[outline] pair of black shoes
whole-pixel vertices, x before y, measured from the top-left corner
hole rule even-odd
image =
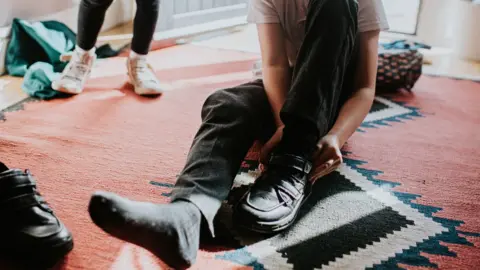
[[[307,159],[300,156],[289,154],[274,154],[270,159],[267,170],[255,181],[250,190],[246,193],[235,207],[234,216],[235,223],[248,230],[266,234],[273,234],[284,230],[293,224],[301,206],[310,193],[310,184],[308,176],[312,168],[312,163]]]
[[[73,241],[72,234],[56,216],[52,210],[37,190],[35,179],[28,170],[24,171],[16,169],[10,169],[0,162],[0,213],[2,217],[0,224],[0,255],[5,258],[15,257],[16,261],[24,262],[33,269],[41,269],[48,268],[53,266],[73,249]]]

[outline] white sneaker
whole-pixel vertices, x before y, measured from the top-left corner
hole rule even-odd
[[[134,88],[135,93],[139,95],[159,95],[163,93],[168,87],[166,84],[162,84],[158,79],[155,74],[152,67],[148,64],[145,58],[127,58],[127,68],[130,81]]]
[[[80,52],[74,51],[71,55],[70,61],[65,68],[60,78],[52,82],[52,88],[58,91],[71,94],[78,94],[83,91],[84,85],[90,74],[93,65],[96,59],[96,55],[88,52]],[[62,60],[66,60],[70,57],[67,55],[61,55]]]

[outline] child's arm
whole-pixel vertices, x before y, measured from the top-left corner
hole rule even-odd
[[[285,101],[288,90],[290,86],[291,74],[285,46],[285,39],[283,31],[279,23],[268,23],[266,24],[257,24],[258,33],[261,50],[263,75],[263,81],[268,99],[270,103],[277,127],[281,127],[283,124],[280,118],[280,111]]]
[[[339,116],[329,134],[337,137],[341,148],[344,144],[360,125],[367,115],[372,105],[375,95],[376,77],[377,71],[378,51],[379,31],[368,31],[360,34],[360,45],[359,60],[356,73],[356,90],[353,95],[349,98],[340,110]]]
[[[360,45],[359,60],[356,73],[356,80],[355,84],[356,90],[352,96],[347,100],[340,110],[339,115],[333,127],[326,136],[322,138],[318,144],[318,149],[314,156],[315,164],[311,179],[315,180],[334,171],[342,162],[342,155],[340,150],[348,139],[360,125],[369,112],[374,99],[377,68],[379,31],[364,32],[360,34]]]

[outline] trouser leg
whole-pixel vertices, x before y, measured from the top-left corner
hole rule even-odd
[[[315,144],[317,140],[327,134],[335,120],[346,94],[346,87],[350,87],[353,80],[351,68],[356,59],[355,49],[357,30],[357,2],[353,0],[311,0],[309,6],[305,27],[306,35],[298,55],[290,90],[281,113],[281,118],[285,125],[285,139],[291,139],[296,141],[307,134],[315,139],[309,140],[310,144]]]
[[[137,5],[137,9],[134,21],[133,37],[131,47],[133,51],[139,54],[147,54],[149,50],[150,46],[155,30],[158,18],[159,10],[159,0],[136,0]]]
[[[262,81],[256,81],[232,88],[218,91],[207,98],[202,110],[202,123],[193,141],[185,166],[178,179],[174,189],[172,201],[181,200],[187,200],[195,204],[201,211],[207,222],[213,234],[213,220],[222,203],[227,197],[232,187],[234,179],[238,172],[242,162],[248,151],[256,139],[260,137],[267,137],[272,134],[275,129],[271,108],[264,90]]]
[[[77,40],[77,45],[81,48],[88,51],[94,47],[96,43],[100,30],[103,24],[106,12],[110,5],[112,4],[113,0],[82,0],[79,9],[78,17]]]

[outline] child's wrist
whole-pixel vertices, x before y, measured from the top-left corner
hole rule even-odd
[[[328,136],[333,136],[335,137],[337,142],[338,142],[340,148],[345,144],[348,139],[348,137],[347,137],[340,131],[331,130],[327,135]]]

